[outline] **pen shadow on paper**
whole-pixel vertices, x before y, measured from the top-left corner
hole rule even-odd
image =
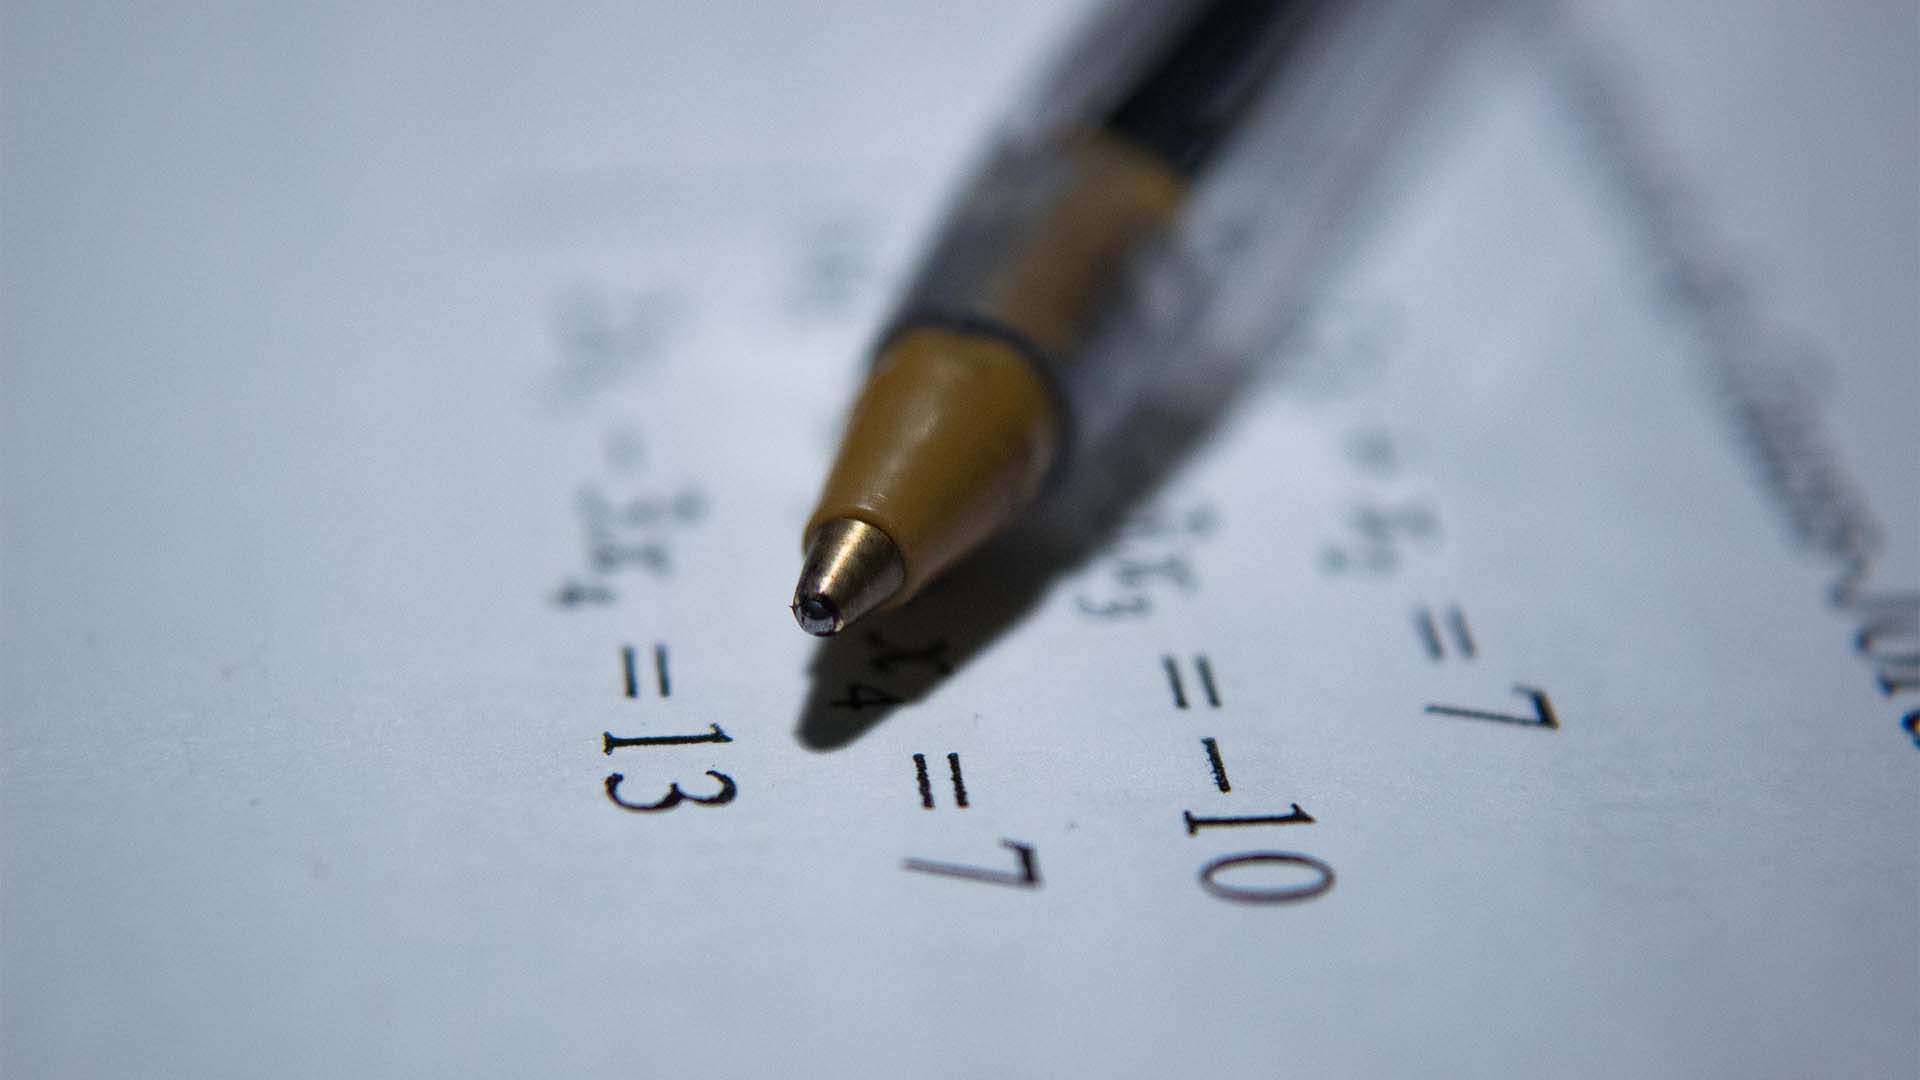
[[[1073,474],[1012,529],[951,570],[901,609],[878,615],[821,644],[810,663],[812,686],[795,731],[803,746],[822,753],[848,746],[895,713],[923,702],[1040,605],[1053,584],[1090,563],[1135,517],[1147,521],[1153,501],[1177,470],[1209,442],[1253,383],[1278,377],[1297,387],[1314,382],[1327,364],[1348,372],[1328,379],[1338,383],[1382,359],[1369,348],[1326,348],[1317,302],[1375,232],[1386,208],[1401,200],[1424,173],[1419,163],[1435,149],[1426,132],[1446,129],[1446,122],[1478,107],[1476,96],[1441,93],[1436,69],[1426,67],[1404,73],[1399,108],[1383,112],[1326,188],[1337,193],[1323,217],[1291,218],[1299,227],[1275,264],[1285,270],[1253,298],[1258,308],[1254,329],[1237,338],[1246,347],[1231,356],[1204,349],[1146,347],[1150,370],[1131,400],[1140,403],[1069,464]],[[1136,347],[1144,342],[1121,335],[1111,339]],[[1451,33],[1464,34],[1471,21],[1463,20]]]
[[[826,753],[849,745],[901,710],[922,703],[996,641],[1037,609],[1054,584],[1084,567],[1123,534],[1130,522],[1151,523],[1151,506],[1170,478],[1217,434],[1254,383],[1278,378],[1295,387],[1316,381],[1343,382],[1354,375],[1326,375],[1330,358],[1350,368],[1369,368],[1380,360],[1362,358],[1372,347],[1326,350],[1315,306],[1302,294],[1296,302],[1276,301],[1261,344],[1233,357],[1175,352],[1169,362],[1157,364],[1112,435],[1081,449],[1069,465],[1072,475],[1006,532],[941,577],[899,610],[881,613],[820,644],[810,663],[811,686],[795,735],[807,749]],[[1318,264],[1332,272],[1361,238],[1351,233],[1317,238],[1330,251]]]
[[[1131,516],[1150,503],[1176,469],[1207,443],[1255,373],[1251,363],[1209,364],[1204,374],[1178,364],[1165,365],[1180,385],[1155,386],[1115,429],[1117,436],[1083,452],[1072,464],[1073,478],[1016,525],[946,573],[901,609],[877,615],[820,644],[811,662],[812,687],[795,732],[804,747],[825,752],[847,746],[898,711],[924,701],[979,654],[1038,608],[1051,586],[1099,554]]]

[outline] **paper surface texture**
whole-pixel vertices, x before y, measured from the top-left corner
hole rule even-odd
[[[1736,4],[1575,6],[1559,29],[1494,28],[1461,55],[1447,102],[1325,296],[1234,398],[1169,451],[1119,533],[1077,565],[1037,570],[1004,550],[823,654],[785,612],[804,523],[877,321],[1000,104],[1078,13],[1030,4],[140,7],[18,3],[6,7],[0,221],[5,363],[0,444],[0,1073],[10,1076],[1896,1076],[1920,1066],[1920,808],[1915,794],[1920,506],[1916,27],[1910,4],[1767,11]]]

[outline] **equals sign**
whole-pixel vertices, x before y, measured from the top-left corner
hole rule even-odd
[[[1193,656],[1193,665],[1200,689],[1207,704],[1214,708],[1221,708],[1221,698],[1209,659],[1203,654]],[[1190,707],[1186,685],[1182,677],[1180,663],[1171,655],[1162,655],[1161,662],[1175,706],[1183,710]]]
[[[1431,608],[1423,607],[1414,613],[1415,629],[1430,659],[1437,663],[1447,657],[1447,646],[1439,624]],[[1462,659],[1473,660],[1477,652],[1475,641],[1463,612],[1457,607],[1448,607],[1444,615],[1445,637],[1450,638]]]
[[[671,690],[668,662],[668,652],[665,644],[655,644],[652,649],[653,682],[659,696],[663,698],[670,696]],[[632,645],[624,645],[621,652],[622,659],[624,696],[631,699],[641,696],[636,650]]]

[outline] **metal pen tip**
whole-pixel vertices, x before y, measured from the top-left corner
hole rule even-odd
[[[810,595],[802,597],[797,596],[792,606],[797,621],[804,631],[819,636],[831,636],[844,626],[837,606],[825,595]]]
[[[840,518],[823,523],[813,534],[790,608],[802,630],[817,636],[831,636],[879,607],[895,594],[904,582],[904,563],[896,546],[882,530],[856,519]]]

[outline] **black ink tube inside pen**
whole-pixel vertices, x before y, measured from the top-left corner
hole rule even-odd
[[[1117,408],[1099,357],[1081,348],[1118,275],[1134,253],[1165,230],[1269,73],[1299,48],[1328,5],[1324,0],[1207,0],[1182,6],[1120,4],[1081,36],[1057,63],[1035,133],[1010,135],[961,197],[880,344],[803,541],[806,559],[791,605],[798,623],[811,634],[830,635],[872,611],[904,603],[941,572],[1007,524],[1058,470],[1069,430],[1092,410]]]

